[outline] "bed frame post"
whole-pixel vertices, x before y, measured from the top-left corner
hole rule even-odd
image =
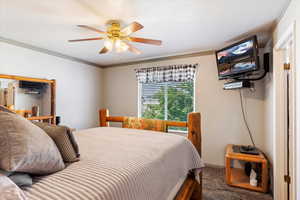
[[[53,118],[48,121],[50,122],[52,122],[50,123],[55,125],[56,123],[56,81],[55,79],[51,80],[54,82],[50,83],[51,91],[51,116],[53,116]]]
[[[201,156],[202,152],[201,147],[202,149],[201,140],[201,117],[200,113],[189,113],[188,116],[188,125],[187,123],[188,129],[188,139],[193,143],[197,150],[200,156]],[[198,184],[196,185],[195,190],[194,190],[192,195],[191,200],[201,200],[202,198],[202,172],[200,172],[200,185]]]
[[[108,109],[101,109],[99,112],[100,127],[108,127],[109,125],[108,121],[107,120],[108,115],[109,117],[109,113]]]
[[[188,129],[188,139],[193,143],[200,155],[201,157],[201,124],[200,126],[201,120],[200,113],[189,113],[188,116],[188,125],[187,123]]]

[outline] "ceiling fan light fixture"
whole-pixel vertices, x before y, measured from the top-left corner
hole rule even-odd
[[[113,49],[114,43],[111,39],[107,38],[106,38],[104,42],[104,46],[111,51]]]
[[[129,46],[120,39],[116,39],[115,42],[115,47],[118,53],[119,52],[123,52],[128,50]]]
[[[88,29],[95,32],[103,34],[106,36],[102,37],[89,38],[83,39],[69,40],[69,42],[91,41],[94,40],[103,40],[104,38],[104,46],[99,52],[99,54],[103,54],[112,51],[114,48],[117,53],[128,51],[127,50],[136,54],[141,54],[141,51],[136,48],[131,44],[129,43],[134,42],[135,42],[153,45],[161,45],[163,41],[159,40],[156,40],[144,38],[135,37],[129,36],[133,33],[137,31],[143,29],[141,28],[145,27],[137,22],[134,22],[125,27],[121,28],[120,21],[114,20],[110,20],[110,21],[107,25],[107,31],[105,32],[96,28],[91,27],[86,25],[78,25],[79,27]]]

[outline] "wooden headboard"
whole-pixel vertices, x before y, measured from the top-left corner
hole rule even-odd
[[[194,145],[198,151],[201,157],[201,146],[202,148],[201,141],[201,118],[200,113],[194,112],[188,114],[187,118],[187,122],[177,121],[165,121],[168,128],[169,126],[176,127],[187,127],[188,131],[188,138]],[[107,127],[109,126],[109,122],[118,122],[123,123],[124,121],[124,116],[109,116],[109,112],[108,109],[101,109],[99,112],[99,120],[100,118],[99,125],[102,127]]]

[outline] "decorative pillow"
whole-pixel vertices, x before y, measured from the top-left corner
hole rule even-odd
[[[32,183],[32,179],[31,176],[25,173],[15,172],[9,172],[2,170],[0,170],[0,174],[1,174],[7,177],[14,182],[17,186],[22,187],[31,186],[33,182]]]
[[[79,151],[78,145],[71,130],[68,127],[64,126],[60,126],[50,125],[46,123],[37,122],[33,122],[34,124],[38,126],[46,132],[53,140],[56,144],[61,154],[64,161],[67,162],[74,162],[78,161],[80,156]]]
[[[27,200],[26,196],[25,195],[21,189],[16,185],[7,177],[3,175],[0,174],[0,199],[3,200]]]
[[[125,128],[141,129],[148,130],[158,131],[163,132],[167,132],[167,128],[166,123],[164,120],[158,120],[141,118],[131,117],[125,117],[124,120],[122,127]]]
[[[62,170],[65,166],[59,151],[56,146],[52,139],[41,129],[33,124],[29,121],[22,117],[18,115],[5,112],[0,112],[0,159],[0,168],[6,171],[21,172],[40,175],[53,173]]]

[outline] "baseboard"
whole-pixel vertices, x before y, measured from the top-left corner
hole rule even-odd
[[[205,165],[205,167],[220,168],[225,168],[225,166],[213,164],[208,163],[204,163]]]

